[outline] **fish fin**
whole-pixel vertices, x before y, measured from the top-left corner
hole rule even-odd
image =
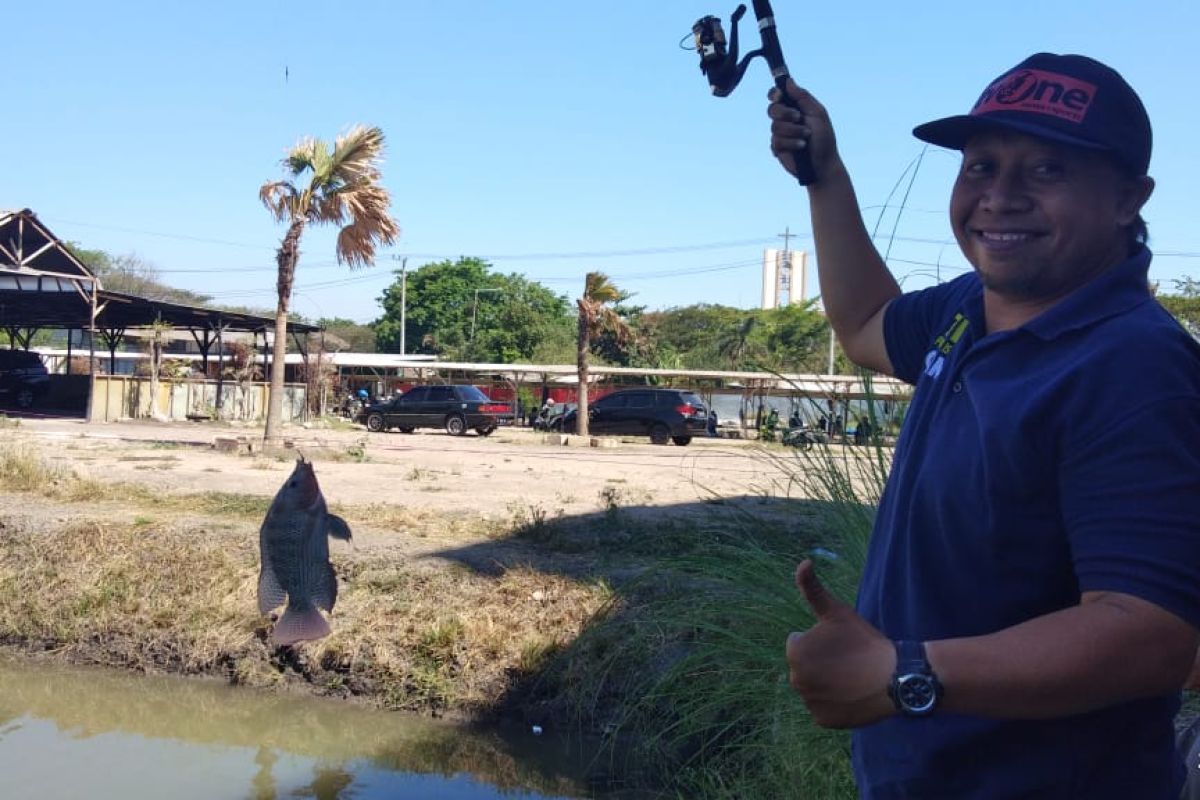
[[[327,621],[315,607],[304,609],[296,609],[289,606],[276,624],[271,635],[272,642],[279,646],[292,645],[302,641],[319,639],[331,634],[331,629]]]
[[[336,574],[332,565],[326,562],[321,576],[311,596],[311,600],[315,605],[332,613],[337,597],[337,583]]]
[[[352,537],[350,529],[345,520],[338,515],[328,514],[326,530],[329,536],[346,541],[351,541]]]
[[[264,559],[260,571],[257,592],[259,613],[264,615],[283,604],[286,599],[286,593],[275,574],[273,567]]]

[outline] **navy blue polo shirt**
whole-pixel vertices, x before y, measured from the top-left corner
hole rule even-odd
[[[916,385],[875,525],[858,599],[859,612],[891,639],[931,640],[987,634],[1077,604],[1083,591],[1117,591],[1149,600],[1200,627],[1200,347],[1153,299],[1146,284],[1150,255],[1145,249],[1017,329],[986,335],[981,284],[974,274],[894,300],[885,316],[884,333],[896,376]],[[894,717],[854,733],[854,768],[863,798],[1176,798],[1184,773],[1174,751],[1172,720],[1179,702],[1175,695],[1130,703],[1072,717],[1045,721],[1009,721],[940,713],[925,719]]]

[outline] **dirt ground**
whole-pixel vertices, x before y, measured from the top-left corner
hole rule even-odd
[[[530,429],[502,429],[486,439],[472,433],[458,438],[439,431],[369,433],[361,427],[283,429],[288,444],[314,462],[322,489],[331,507],[400,506],[428,519],[469,518],[486,524],[459,526],[453,537],[460,546],[464,531],[476,530],[483,539],[487,521],[502,523],[537,514],[547,518],[585,516],[616,508],[678,518],[709,513],[708,501],[752,502],[768,493],[777,494],[782,476],[750,441],[699,438],[686,447],[652,445],[647,440],[608,438],[597,448],[573,436],[564,445]],[[262,430],[208,423],[88,423],[81,420],[32,418],[9,423],[0,435],[27,441],[53,463],[104,482],[130,482],[175,494],[218,492],[272,496],[291,471],[292,452],[276,455],[221,452],[215,444],[240,439],[258,451]],[[354,543],[360,548],[397,545],[393,535],[358,525]]]

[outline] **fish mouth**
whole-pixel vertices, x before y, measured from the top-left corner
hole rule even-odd
[[[297,493],[297,499],[300,506],[306,508],[312,508],[318,505],[321,499],[321,493],[312,463],[308,461],[298,460],[291,476],[288,481],[288,486]]]

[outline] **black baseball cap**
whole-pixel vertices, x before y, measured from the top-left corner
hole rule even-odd
[[[954,149],[961,149],[971,137],[984,130],[1003,128],[1066,144],[1108,152],[1137,175],[1146,175],[1153,145],[1149,118],[1139,97],[1119,73],[1098,61],[1084,56],[1038,53],[1026,59],[991,83],[978,99],[969,114],[940,119],[916,127],[912,133],[922,141]]]

